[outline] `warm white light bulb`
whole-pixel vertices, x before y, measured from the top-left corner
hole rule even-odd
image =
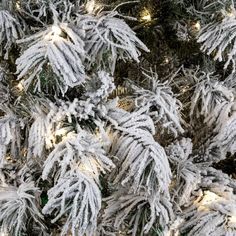
[[[182,90],[183,94],[184,93],[190,88],[188,86],[184,86]]]
[[[208,208],[211,204],[216,202],[220,200],[221,198],[221,197],[214,193],[210,191],[205,191],[204,194],[203,199],[202,199],[198,208],[198,210],[202,211],[206,211],[210,208]]]
[[[23,82],[19,82],[17,86],[16,87],[21,91],[23,91],[24,87],[22,83]],[[1,235],[0,234],[0,236],[1,236]]]
[[[198,22],[196,22],[194,26],[197,31],[198,31],[202,28],[201,27],[199,20]]]
[[[52,33],[55,35],[59,36],[62,32],[61,28],[55,25],[53,25],[52,28]]]
[[[20,7],[20,2],[18,0],[16,3],[16,7],[19,11]],[[1,235],[0,234],[0,236],[1,236]]]
[[[4,232],[0,232],[0,236],[8,236],[8,234]]]
[[[150,12],[146,9],[145,8],[141,15],[141,19],[144,21],[151,21],[152,17],[151,19],[151,15]]]
[[[235,215],[231,215],[233,216],[228,217],[228,221],[227,226],[231,228],[236,228],[236,216]]]
[[[210,204],[218,200],[220,197],[216,194],[210,191],[205,191],[204,194],[203,200],[201,202],[204,204]]]
[[[53,131],[49,131],[45,136],[45,140],[46,146],[47,149],[51,148],[56,141],[56,137],[54,132]]]
[[[56,25],[52,25],[51,27],[51,31],[47,34],[46,34],[44,38],[45,38],[45,40],[51,41],[53,42],[60,39],[61,38],[60,36],[62,33],[62,31],[60,27]]]
[[[89,0],[85,6],[86,9],[88,13],[91,13],[89,14],[93,13],[93,12],[95,8],[95,1],[94,0],[90,0],[90,2]]]
[[[55,134],[57,136],[65,136],[68,131],[69,130],[65,128],[61,128],[57,130],[56,129]]]
[[[151,15],[149,14],[147,15],[142,17],[142,19],[147,21],[151,21]]]
[[[233,12],[227,12],[227,16],[232,17],[234,16]]]
[[[234,215],[229,218],[230,222],[235,223],[236,223],[236,216]]]
[[[96,160],[92,158],[90,158],[90,159],[83,163],[80,163],[78,167],[80,171],[85,172],[83,173],[91,174],[97,176],[98,174],[98,164]]]
[[[232,11],[227,12],[227,16],[230,17],[235,17],[236,15],[235,14],[235,10],[230,10]]]

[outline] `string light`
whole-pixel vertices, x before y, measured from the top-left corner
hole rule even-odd
[[[142,12],[141,15],[141,19],[144,21],[151,21],[152,20],[150,12],[145,8]]]
[[[234,8],[232,6],[230,10],[226,12],[226,15],[229,17],[231,17],[235,18],[236,14],[236,12]]]
[[[228,225],[227,223],[228,227],[229,227],[233,228],[231,227],[236,228],[236,217],[234,214],[232,217],[231,215],[228,219]]]
[[[200,203],[199,208],[198,206],[198,210],[202,211],[206,211],[209,210],[208,205],[209,205],[220,200],[222,198],[220,197],[216,194],[210,191],[205,191],[204,194],[204,196]]]
[[[8,236],[8,234],[6,232],[0,231],[0,236]]]
[[[194,29],[198,31],[201,29],[201,26],[199,21],[197,21],[194,25]]]
[[[65,136],[68,131],[68,128],[60,128],[62,129],[57,129],[55,132],[55,136]]]
[[[184,86],[182,89],[182,92],[184,93],[190,88],[188,86]]]
[[[231,11],[232,12],[227,12],[227,16],[230,17],[234,17],[235,16],[233,12]]]
[[[20,7],[20,2],[18,1],[16,1],[16,7],[18,10],[22,7]]]
[[[55,35],[58,35],[59,36],[62,32],[61,28],[56,25],[54,25],[50,28],[52,29],[52,33]]]
[[[45,38],[46,40],[50,40],[54,41],[59,39],[61,38],[60,36],[62,35],[62,31],[60,27],[56,25],[52,25],[51,30],[51,32],[46,35]]]
[[[165,231],[165,236],[176,236],[180,235],[179,231],[178,229],[180,225],[184,222],[184,219],[183,219],[179,217],[177,217],[175,221],[170,225],[169,230],[168,229],[166,233]]]
[[[95,1],[93,0],[91,0],[87,2],[85,6],[87,12],[91,14],[91,12],[92,14],[95,8]]]
[[[56,139],[55,135],[52,131],[49,135],[46,135],[45,140],[47,150],[48,149],[52,147],[53,147],[54,143],[55,145]]]
[[[19,82],[17,86],[16,86],[18,90],[23,91],[24,87],[22,83],[23,82]]]
[[[86,160],[86,164],[84,160],[84,162],[79,164],[79,170],[85,173],[95,174],[93,175],[97,176],[99,175],[97,174],[99,174],[97,170],[98,170],[98,165],[97,161],[93,158],[88,158],[90,159]]]

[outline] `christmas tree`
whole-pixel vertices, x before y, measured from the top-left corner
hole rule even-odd
[[[0,0],[0,211],[0,235],[5,236],[140,236],[144,235],[183,236],[236,236],[236,172],[235,168],[236,138],[236,32],[236,2],[232,0],[144,0],[137,1],[101,0]]]

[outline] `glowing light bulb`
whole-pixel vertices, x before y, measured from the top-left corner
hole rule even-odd
[[[17,89],[20,89],[18,90],[23,91],[24,87],[22,83],[23,82],[19,82],[17,86],[16,85]]]
[[[66,128],[63,128],[56,130],[55,133],[56,136],[65,136],[68,131],[68,129]]]
[[[87,2],[85,6],[87,12],[91,14],[91,12],[92,14],[95,8],[95,1],[93,0],[91,0]]]
[[[98,164],[96,160],[92,158],[88,159],[90,160],[85,161],[82,163],[80,163],[78,167],[80,171],[85,172],[83,173],[88,173],[92,174],[96,176],[98,175]]]
[[[0,232],[0,236],[7,236],[9,235],[5,232]]]
[[[228,224],[227,222],[228,227],[235,228],[236,228],[236,217],[234,214],[232,217],[231,215],[228,219]]]
[[[51,131],[53,130],[48,130],[46,134],[45,135],[45,140],[46,148],[48,149],[52,147],[54,147],[52,146],[56,143],[56,139],[55,132]]]
[[[221,198],[221,197],[214,193],[210,191],[205,191],[204,194],[204,196],[200,203],[199,208],[198,206],[198,210],[203,211],[209,210],[208,205],[209,205],[220,200]]]
[[[52,25],[51,27],[51,31],[47,34],[46,34],[44,38],[45,38],[45,40],[51,41],[53,42],[62,38],[61,36],[63,33],[63,32],[60,27],[56,25]]]
[[[201,26],[199,21],[197,21],[194,25],[194,27],[198,32],[201,28]]]
[[[55,35],[59,36],[62,32],[61,28],[55,25],[54,25],[50,28],[52,29],[52,33]]]
[[[226,15],[229,17],[233,17],[233,19],[236,15],[236,13],[235,9],[232,8],[232,9],[229,10],[231,11],[227,11]]]
[[[20,7],[20,2],[18,0],[16,3],[16,7],[18,10],[22,7]]]
[[[232,17],[234,16],[234,13],[232,12],[227,12],[227,16]]]
[[[234,215],[229,218],[230,222],[235,223],[236,223],[236,216]]]
[[[183,87],[182,92],[185,93],[189,88],[190,87],[187,86]]]
[[[185,221],[182,218],[178,217],[177,217],[175,221],[169,226],[169,229],[164,230],[164,235],[167,236],[179,236],[180,234],[178,228],[179,230],[179,226]]]
[[[145,8],[141,14],[141,19],[144,21],[151,21],[152,20],[150,12],[146,9]]]
[[[167,58],[165,58],[165,63],[169,63],[169,59]]]
[[[204,194],[203,200],[200,202],[203,204],[211,204],[211,203],[216,201],[219,200],[220,197],[214,193],[210,191],[205,191]]]

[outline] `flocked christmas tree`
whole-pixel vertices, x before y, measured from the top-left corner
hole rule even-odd
[[[0,0],[0,215],[0,235],[21,236],[54,236],[58,235],[87,236],[130,236],[154,235],[173,236],[181,235],[198,236],[236,236],[236,166],[235,162],[236,144],[236,32],[236,0],[144,0],[128,2],[117,0]]]

